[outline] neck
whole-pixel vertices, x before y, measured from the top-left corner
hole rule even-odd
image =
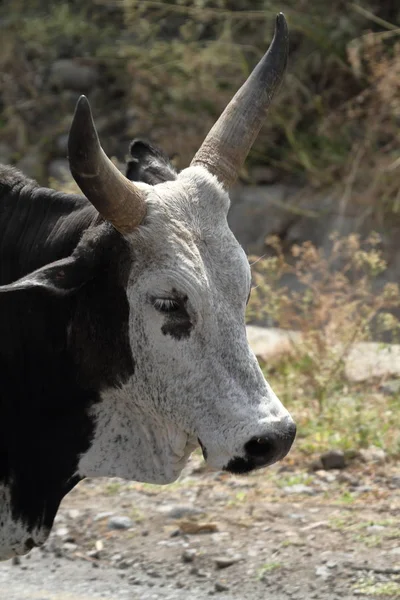
[[[0,285],[7,284],[44,265],[70,255],[77,244],[83,232],[96,221],[98,213],[85,197],[73,194],[66,194],[49,189],[40,187],[33,181],[11,167],[0,166]]]

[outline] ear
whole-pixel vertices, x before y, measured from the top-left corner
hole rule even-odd
[[[86,261],[82,260],[82,256],[74,255],[51,263],[31,273],[8,285],[0,286],[0,294],[39,289],[46,291],[54,295],[65,296],[73,293],[83,286],[85,283],[94,277],[94,271],[90,264]]]
[[[129,158],[127,162],[126,177],[132,181],[142,181],[151,185],[155,185],[162,182],[176,179],[177,173],[167,156],[160,150],[149,143],[139,139],[134,139],[130,146],[129,153]]]

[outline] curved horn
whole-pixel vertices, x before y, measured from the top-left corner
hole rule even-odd
[[[287,63],[289,40],[287,24],[284,15],[281,13],[277,15],[274,37],[269,49],[243,85],[235,95],[209,133],[192,161],[191,166],[201,165],[218,177],[225,188],[229,188],[234,182],[261,127],[274,94],[278,89],[283,78]]]
[[[134,184],[124,177],[104,152],[101,146],[93,120],[89,102],[85,96],[81,96],[78,100],[69,134],[68,145],[68,155],[71,172],[76,182],[84,194],[95,207],[104,219],[111,223],[120,233],[125,234],[132,232],[142,221],[146,213],[145,201],[141,192]]]

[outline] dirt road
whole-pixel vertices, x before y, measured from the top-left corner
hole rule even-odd
[[[214,595],[222,600],[246,599],[253,600],[351,600],[361,597],[385,599],[400,597],[400,469],[392,464],[354,464],[343,470],[312,472],[288,462],[246,478],[234,478],[225,474],[205,472],[199,457],[195,455],[180,482],[164,488],[112,480],[82,482],[63,502],[50,539],[43,549],[38,549],[14,564],[10,561],[0,564],[0,600],[115,600],[120,599],[139,600],[205,600]]]

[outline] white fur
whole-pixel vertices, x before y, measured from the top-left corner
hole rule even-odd
[[[244,444],[253,437],[262,436],[273,426],[290,417],[266,382],[246,339],[245,308],[251,281],[249,265],[245,254],[227,225],[229,198],[216,179],[201,167],[192,167],[183,171],[176,180],[153,186],[139,184],[146,195],[148,211],[145,221],[130,238],[133,260],[128,289],[130,309],[130,342],[135,365],[134,375],[122,388],[106,390],[92,412],[97,426],[90,450],[80,460],[78,471],[81,476],[117,476],[153,483],[166,483],[177,479],[198,437],[207,448],[209,464],[221,470],[232,458],[244,456]],[[188,310],[194,325],[189,338],[178,340],[161,332],[166,317],[154,308],[150,298],[169,296],[173,288],[188,296]]]
[[[26,541],[31,538],[35,545],[43,545],[49,534],[49,529],[38,523],[31,531],[23,519],[15,518],[12,514],[12,505],[10,489],[8,485],[0,484],[0,517],[2,525],[0,528],[0,561],[9,559],[15,556],[25,554],[31,548],[26,546]]]

